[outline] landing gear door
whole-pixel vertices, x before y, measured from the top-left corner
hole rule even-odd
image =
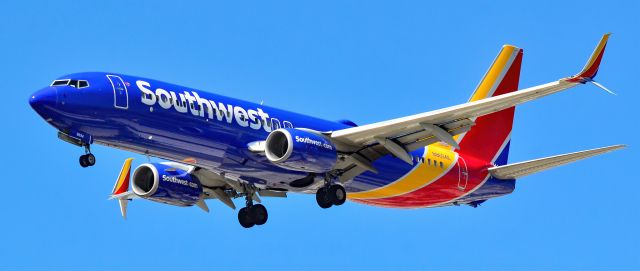
[[[121,77],[114,75],[107,75],[107,77],[110,81],[112,85],[114,94],[114,107],[121,109],[128,109],[128,91],[126,86],[124,82]]]

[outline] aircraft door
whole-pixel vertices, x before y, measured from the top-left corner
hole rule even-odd
[[[126,86],[124,82],[121,77],[114,75],[107,75],[107,77],[110,81],[112,85],[114,93],[114,107],[122,109],[128,109],[128,91]]]
[[[457,163],[458,171],[458,178],[459,176],[458,185],[458,189],[462,191],[462,190],[466,189],[469,177],[467,164],[463,157],[459,154],[458,155]]]

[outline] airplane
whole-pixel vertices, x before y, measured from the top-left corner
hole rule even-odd
[[[43,119],[57,130],[58,138],[85,149],[79,160],[81,167],[91,167],[97,162],[90,146],[98,144],[168,161],[142,163],[131,172],[133,158],[126,159],[109,198],[119,201],[121,215],[126,219],[128,202],[135,199],[144,199],[175,206],[197,206],[209,213],[206,200],[215,199],[235,210],[234,199],[245,198],[244,206],[238,212],[239,223],[246,228],[266,224],[269,215],[262,202],[263,197],[287,197],[288,193],[315,194],[317,203],[322,209],[342,205],[346,200],[379,207],[398,208],[421,208],[465,205],[476,207],[489,199],[510,194],[515,188],[516,179],[548,169],[623,148],[622,144],[509,164],[508,159],[515,106],[581,85],[590,83],[611,92],[595,80],[610,34],[605,34],[579,74],[545,84],[518,90],[523,50],[513,45],[504,45],[467,103],[412,115],[360,126],[349,120],[331,121],[159,81],[116,73],[88,72],[65,75],[33,94],[29,100],[30,105]]]

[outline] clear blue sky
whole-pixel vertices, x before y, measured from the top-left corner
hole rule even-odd
[[[0,230],[0,270],[268,270],[273,269],[354,270],[548,270],[640,270],[640,218],[638,208],[638,85],[640,6],[637,1],[531,1],[448,3],[449,1],[321,1],[313,4],[296,1],[241,1],[234,4],[191,2],[172,3],[120,1],[1,1],[0,6],[0,62],[3,82],[2,195]],[[196,208],[180,208],[142,201],[130,203],[129,220],[122,221],[116,202],[106,200],[123,160],[131,153],[96,146],[97,166],[85,170],[77,166],[81,149],[57,140],[55,131],[33,112],[27,102],[29,95],[62,74],[84,71],[111,71],[160,79],[171,82],[330,119],[348,118],[363,124],[430,110],[465,102],[503,43],[515,44],[525,49],[520,85],[524,88],[570,75],[580,69],[603,33],[613,32],[598,79],[620,95],[613,97],[592,86],[584,86],[518,107],[511,145],[511,162],[619,143],[631,145],[625,150],[521,179],[512,195],[486,202],[479,208],[461,207],[409,210],[382,209],[351,203],[325,211],[317,207],[313,195],[292,195],[287,199],[266,199],[271,218],[266,226],[245,230],[238,225],[235,212],[214,201],[209,215]]]

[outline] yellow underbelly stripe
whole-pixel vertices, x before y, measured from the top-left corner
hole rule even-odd
[[[389,197],[401,195],[413,191],[426,185],[436,180],[450,170],[454,164],[457,158],[456,153],[447,149],[434,146],[427,147],[423,163],[418,162],[414,169],[396,181],[382,187],[371,190],[353,193],[348,193],[348,198],[353,199],[372,199]],[[440,167],[440,162],[443,162],[443,167]],[[431,160],[430,164],[427,162]]]

